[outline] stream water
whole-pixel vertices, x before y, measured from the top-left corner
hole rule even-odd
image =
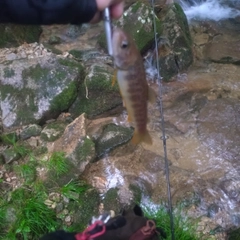
[[[240,83],[239,79],[240,69],[239,65],[214,63],[207,61],[203,59],[196,61],[188,71],[179,75],[176,81],[168,83],[163,83],[163,97],[166,132],[168,137],[167,144],[168,158],[170,162],[170,174],[172,195],[174,203],[184,201],[191,206],[188,215],[196,217],[201,216],[206,216],[217,225],[224,228],[235,226],[240,226],[240,169],[239,165],[240,157]],[[159,202],[159,199],[166,198],[166,184],[163,157],[164,156],[161,138],[161,130],[159,105],[149,106],[149,114],[150,118],[149,127],[153,142],[152,146],[144,145],[133,148],[130,144],[120,147],[98,162],[90,166],[86,173],[90,181],[94,176],[106,180],[106,191],[110,187],[119,187],[123,202],[130,197],[127,193],[126,189],[128,185],[134,183],[141,187],[154,202]],[[228,19],[240,17],[240,12],[237,8],[240,2],[236,0],[180,0],[191,26],[192,20],[207,23],[217,22],[214,26],[219,35],[224,39],[237,34],[234,32],[222,31],[224,24],[220,21],[227,21],[229,27],[235,31],[239,27],[229,25]],[[116,124],[126,124],[126,114],[124,113],[113,120]],[[150,78],[155,76],[156,71],[147,64]],[[158,89],[157,85],[152,84],[153,88]],[[144,198],[144,204],[150,204]],[[240,59],[240,54],[236,54]],[[216,239],[225,239],[219,237]]]
[[[204,24],[198,28],[203,29],[198,38],[196,37],[197,31],[192,31],[194,41],[200,41],[200,48],[206,50],[207,54],[202,54],[201,59],[197,59],[188,71],[180,74],[174,82],[163,83],[163,97],[166,132],[168,137],[167,144],[168,158],[170,162],[170,174],[172,195],[174,203],[184,201],[191,206],[187,214],[196,218],[200,216],[208,216],[211,221],[224,228],[235,226],[240,226],[240,93],[240,65],[218,63],[209,61],[209,53],[224,55],[229,52],[227,47],[234,45],[230,42],[234,40],[235,47],[231,51],[235,54],[234,57],[239,60],[240,56],[238,44],[240,40],[239,35],[240,0],[179,0],[186,14],[190,25],[194,22]],[[164,156],[161,138],[161,129],[159,107],[157,102],[154,106],[149,106],[149,113],[150,119],[148,127],[153,138],[153,146],[143,145],[134,147],[130,144],[119,147],[99,161],[88,166],[84,175],[93,185],[97,178],[102,180],[101,192],[106,192],[109,188],[118,187],[124,203],[131,197],[127,190],[129,184],[137,184],[155,203],[167,196],[164,164],[163,157]],[[93,37],[99,30],[97,25],[81,38],[81,47],[77,41],[78,49],[94,49],[94,45],[90,44],[88,39]],[[114,123],[126,125],[126,111],[119,116],[112,119]],[[75,47],[74,43],[60,44],[58,48],[65,51]],[[156,76],[153,68],[148,71],[151,77]],[[157,89],[158,85],[151,83],[152,87]],[[209,38],[212,42],[201,43]],[[217,36],[217,40],[213,41],[213,36]],[[95,120],[97,129],[99,120]],[[237,22],[229,21],[234,18]],[[224,45],[217,45],[222,41]],[[147,200],[143,204],[150,204]],[[211,29],[205,27],[211,25]]]
[[[211,20],[217,21],[230,18],[234,18],[240,16],[239,5],[240,5],[240,1],[238,0],[179,0],[179,2],[183,8],[185,12],[185,13],[189,20],[195,19],[202,20],[210,19]]]

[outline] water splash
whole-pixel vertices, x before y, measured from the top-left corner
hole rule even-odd
[[[212,20],[217,21],[231,18],[235,18],[239,16],[240,16],[240,11],[232,7],[231,6],[235,3],[239,3],[239,0],[230,0],[226,1],[222,0],[178,0],[181,5],[189,21],[194,20]]]

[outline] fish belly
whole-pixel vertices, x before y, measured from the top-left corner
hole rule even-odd
[[[135,123],[135,127],[134,134],[132,140],[133,144],[137,144],[141,142],[144,142],[148,144],[152,144],[152,141],[146,127],[147,123],[147,95],[148,87],[145,83],[144,85],[142,80],[146,80],[138,77],[139,76],[132,75],[127,71],[118,70],[117,76],[119,88],[126,108],[128,113],[128,119]]]
[[[135,117],[133,105],[131,99],[131,93],[129,90],[128,73],[127,71],[118,70],[117,77],[118,83],[123,100],[129,116],[129,119],[131,119],[131,121],[135,122]]]

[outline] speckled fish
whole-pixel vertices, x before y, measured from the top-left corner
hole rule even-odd
[[[134,122],[135,126],[134,134],[132,139],[132,143],[137,144],[141,142],[144,142],[148,144],[152,144],[152,140],[150,135],[147,129],[147,101],[154,102],[156,97],[154,92],[148,85],[147,81],[142,57],[132,37],[121,29],[115,28],[112,35],[113,53],[114,62],[117,69],[117,78],[120,90],[121,95],[123,100],[123,104],[126,108],[128,113],[128,122]]]

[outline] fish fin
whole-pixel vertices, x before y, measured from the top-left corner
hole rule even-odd
[[[156,102],[156,98],[157,98],[156,94],[152,88],[148,86],[148,101],[153,104],[154,103]]]
[[[112,85],[111,83],[112,87],[115,85],[117,78],[117,71],[115,68],[112,79]]]
[[[146,129],[145,133],[140,133],[135,130],[132,138],[131,142],[136,145],[140,143],[141,142],[143,142],[150,145],[152,144],[152,140],[150,135],[148,131]]]

